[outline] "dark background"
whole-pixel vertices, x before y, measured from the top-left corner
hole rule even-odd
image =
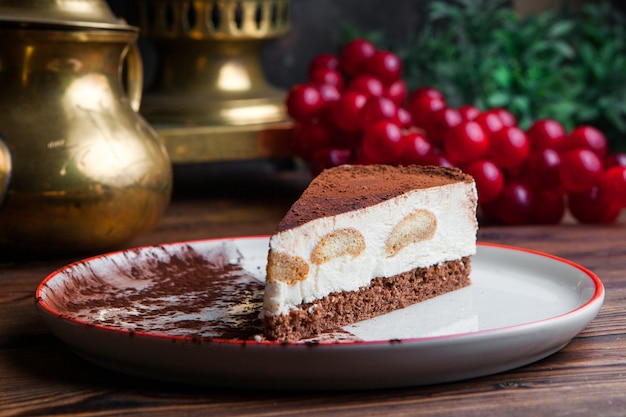
[[[403,42],[420,28],[424,21],[429,1],[422,0],[291,0],[291,28],[288,34],[280,38],[269,41],[263,52],[262,63],[268,81],[279,87],[287,88],[294,84],[305,80],[307,65],[314,56],[323,52],[337,52],[342,41],[343,27],[347,24],[364,31],[382,31],[389,42]],[[146,85],[148,89],[152,79],[155,62],[145,41],[140,41],[144,55],[146,74]],[[115,14],[121,17],[126,17],[133,2],[126,0],[107,0]]]
[[[269,41],[263,52],[262,63],[268,81],[278,87],[287,88],[296,83],[305,81],[308,63],[317,54],[327,52],[337,52],[342,44],[345,25],[351,26],[363,32],[380,31],[390,45],[402,44],[419,30],[424,22],[431,0],[291,0],[291,29],[285,36]],[[523,13],[559,6],[561,0],[512,0],[505,3]],[[144,54],[145,82],[148,90],[153,79],[157,61],[151,52],[150,44],[141,39],[139,43]],[[116,15],[127,18],[135,0],[107,0]],[[622,10],[626,10],[626,3],[622,0],[613,0],[613,4]],[[575,7],[583,3],[598,0],[570,0],[569,4]]]

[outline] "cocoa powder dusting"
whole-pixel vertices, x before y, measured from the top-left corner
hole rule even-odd
[[[75,270],[75,276],[69,275],[62,292],[63,304],[70,317],[111,328],[117,328],[135,333],[144,332],[201,339],[219,338],[249,340],[262,333],[262,324],[258,316],[262,308],[264,284],[242,268],[233,258],[238,256],[224,246],[202,255],[190,247],[186,247],[172,254],[163,254],[164,248],[156,248],[157,253],[138,260],[130,259],[126,262],[110,265],[106,271],[95,269],[86,272],[83,267]]]
[[[282,231],[293,228],[320,217],[332,216],[350,211],[372,206],[415,189],[422,189],[450,184],[457,182],[469,182],[473,181],[472,177],[455,168],[428,166],[412,166],[400,167],[384,165],[344,165],[324,171],[314,179],[299,199],[294,204],[278,226],[276,231]]]

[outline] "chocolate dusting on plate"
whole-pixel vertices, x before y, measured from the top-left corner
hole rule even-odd
[[[242,268],[233,249],[224,245],[207,253],[201,254],[187,246],[172,254],[163,253],[164,248],[156,248],[152,251],[131,251],[123,253],[124,262],[103,258],[106,267],[93,268],[88,261],[66,272],[66,280],[56,304],[62,304],[67,316],[93,324],[127,331],[205,339],[212,338],[248,340],[262,333],[262,323],[258,317],[262,307],[264,283]]]

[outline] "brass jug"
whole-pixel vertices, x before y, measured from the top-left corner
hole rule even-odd
[[[0,18],[0,180],[0,250],[57,253],[93,252],[113,248],[148,230],[157,222],[169,202],[172,185],[172,167],[165,148],[159,136],[138,113],[143,77],[141,58],[136,49],[138,29],[124,24],[76,25],[62,22],[28,22],[18,19],[4,21]]]

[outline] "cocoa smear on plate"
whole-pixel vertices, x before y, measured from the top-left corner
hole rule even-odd
[[[129,331],[197,338],[218,338],[248,340],[262,333],[262,322],[258,317],[262,307],[264,283],[243,269],[237,261],[239,253],[224,245],[207,253],[200,254],[187,245],[171,254],[163,247],[124,252],[122,259],[111,257],[100,258],[104,266],[92,267],[89,262],[78,265],[66,273],[65,285],[62,289],[60,302],[68,316],[97,325]]]

